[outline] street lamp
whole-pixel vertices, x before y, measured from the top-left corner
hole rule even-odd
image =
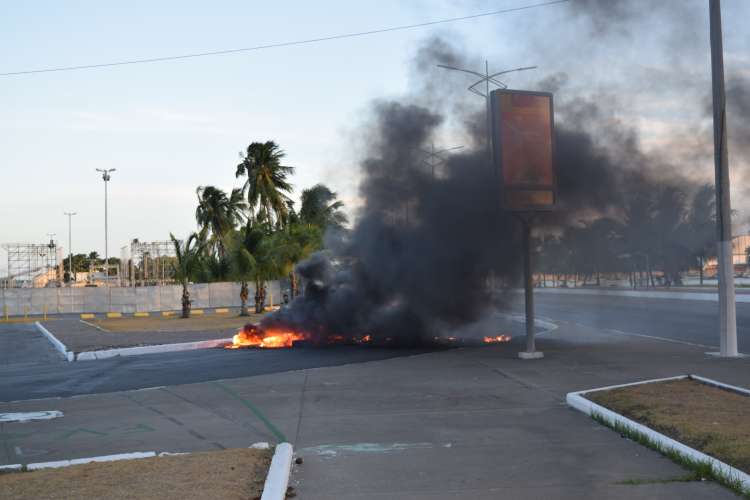
[[[491,131],[491,111],[490,84],[501,89],[508,88],[505,83],[497,79],[499,76],[510,73],[523,71],[538,68],[535,66],[521,67],[497,72],[490,74],[487,59],[485,62],[485,72],[483,73],[471,70],[440,64],[436,66],[450,70],[462,72],[472,75],[479,78],[476,82],[469,86],[467,90],[486,99],[487,143],[487,149],[490,162],[492,162]],[[484,84],[484,91],[480,90],[482,84]]]
[[[728,158],[725,83],[723,53],[723,42],[720,0],[709,0],[712,77],[715,177],[716,205],[718,278],[720,345],[719,355],[723,357],[738,357],[736,314],[736,307],[732,243],[730,184]]]
[[[72,287],[72,281],[74,281],[74,276],[72,266],[72,239],[71,235],[72,235],[71,229],[72,223],[72,217],[78,214],[74,212],[63,212],[68,217],[69,235],[69,286]]]
[[[97,167],[96,171],[101,172],[104,183],[105,191],[105,255],[106,283],[109,288],[109,271],[108,248],[108,183],[111,178],[110,173],[116,171],[116,169],[98,169]]]
[[[433,179],[435,179],[435,168],[442,163],[445,162],[444,154],[453,151],[458,150],[463,148],[463,146],[459,146],[436,150],[434,143],[431,143],[431,147],[429,151],[425,150],[419,150],[427,156],[424,161],[431,169],[431,174]]]

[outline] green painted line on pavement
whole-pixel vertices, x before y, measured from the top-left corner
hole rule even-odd
[[[63,433],[61,437],[63,439],[68,439],[77,433],[85,433],[99,437],[109,434],[105,432],[101,432],[85,428],[76,428]]]
[[[282,432],[271,423],[262,413],[262,412],[249,401],[243,398],[235,391],[218,381],[214,381],[213,384],[217,386],[239,401],[253,412],[258,419],[261,420],[271,433],[277,438],[279,442],[287,442],[287,439]]]

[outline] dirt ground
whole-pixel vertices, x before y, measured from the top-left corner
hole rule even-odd
[[[29,472],[0,473],[0,497],[5,500],[26,499],[82,499],[86,498],[129,499],[254,499],[260,496],[272,455],[272,450],[235,449],[229,450],[196,453],[187,455],[171,456],[88,464]]]
[[[587,394],[588,399],[744,471],[750,473],[750,426],[747,421],[750,416],[750,397],[688,379],[645,384]]]
[[[244,317],[239,317],[235,311],[227,314],[216,314],[212,313],[201,315],[194,315],[186,319],[180,318],[179,315],[165,317],[155,313],[148,317],[101,318],[87,321],[109,332],[175,332],[198,331],[209,331],[233,329],[237,329],[248,323],[257,323],[263,315],[252,314]]]

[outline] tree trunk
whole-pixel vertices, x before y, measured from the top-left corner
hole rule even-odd
[[[600,273],[597,269],[596,274],[596,285],[598,288],[601,284]]]
[[[248,316],[249,314],[247,308],[247,303],[249,296],[249,292],[247,282],[243,281],[241,284],[240,296],[241,302],[240,316]]]
[[[290,285],[291,299],[294,300],[294,299],[298,294],[298,283],[296,273],[292,270],[289,274],[290,281]]]
[[[700,278],[700,286],[702,287],[704,283],[704,260],[703,256],[699,256],[700,264],[699,274]]]
[[[256,281],[256,290],[254,298],[255,300],[255,311],[257,315],[263,313],[265,304],[265,286],[264,282],[260,281]]]
[[[186,283],[183,283],[182,304],[182,318],[186,319],[190,317],[191,307],[191,302],[189,293],[188,288]]]

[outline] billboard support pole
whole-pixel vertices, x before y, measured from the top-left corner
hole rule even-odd
[[[730,188],[726,123],[726,107],[724,81],[723,51],[720,0],[710,0],[709,6],[710,14],[710,31],[712,74],[714,139],[715,161],[715,180],[716,202],[719,305],[720,347],[719,357],[738,357],[736,322],[736,312],[732,245]]]
[[[518,353],[519,359],[538,359],[544,357],[543,352],[536,351],[535,342],[535,324],[533,282],[533,275],[531,259],[531,246],[532,214],[518,214],[522,224],[524,271],[525,322],[526,334],[526,350]]]

